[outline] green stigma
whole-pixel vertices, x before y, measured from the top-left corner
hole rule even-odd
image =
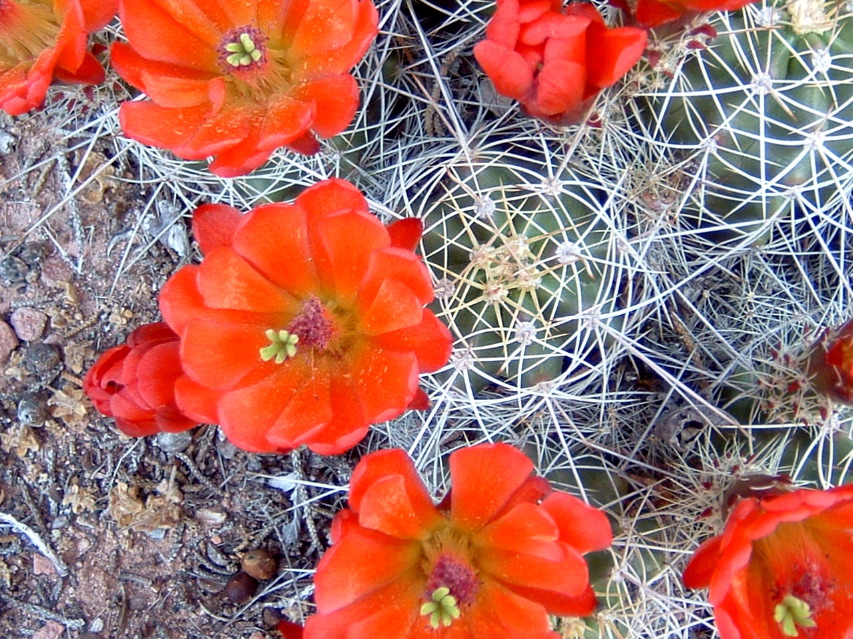
[[[789,637],[798,637],[798,632],[797,625],[806,628],[812,628],[817,626],[816,622],[812,619],[809,605],[804,601],[794,596],[789,594],[775,607],[774,614],[774,620],[781,625],[782,633]]]
[[[235,67],[248,66],[254,62],[258,62],[262,57],[262,53],[248,33],[241,33],[238,42],[231,42],[225,45],[225,50],[230,53],[225,58],[227,63]]]
[[[447,627],[451,625],[454,620],[459,618],[461,613],[456,598],[450,594],[450,589],[446,587],[439,587],[432,593],[430,601],[422,605],[420,611],[420,615],[429,615],[430,619],[430,624],[433,629],[437,629],[441,626]]]
[[[282,364],[287,358],[296,356],[297,350],[296,344],[299,342],[299,336],[295,334],[282,330],[277,331],[270,329],[265,332],[266,337],[271,341],[270,345],[259,349],[261,359],[266,362],[274,359],[276,364]]]

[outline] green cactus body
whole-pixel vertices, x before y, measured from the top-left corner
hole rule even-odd
[[[727,230],[720,235],[739,237],[752,232],[757,241],[766,240],[766,221],[796,210],[826,210],[849,193],[853,176],[853,24],[849,7],[834,3],[823,4],[820,0],[766,0],[765,4],[748,6],[743,10],[713,18],[710,24],[719,32],[706,49],[690,54],[676,71],[670,86],[650,98],[657,126],[656,139],[695,158],[700,179],[686,213],[696,215],[704,228],[719,225]]]
[[[456,151],[451,160],[420,174],[412,208],[425,223],[424,256],[438,282],[435,310],[457,336],[455,351],[467,369],[480,374],[467,376],[475,391],[495,382],[516,387],[528,387],[560,377],[581,365],[598,345],[594,332],[586,328],[585,313],[594,312],[603,317],[615,309],[618,279],[610,258],[613,239],[604,217],[600,194],[565,169],[551,177],[544,175],[548,163],[527,149],[505,147],[476,152],[470,159]]]

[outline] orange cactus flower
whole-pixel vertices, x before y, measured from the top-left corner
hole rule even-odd
[[[737,10],[757,0],[637,0],[634,10],[634,14],[638,23],[646,27],[651,28],[676,20],[685,14],[701,12]]]
[[[461,449],[450,455],[451,493],[436,507],[418,476],[410,458],[401,450],[383,450],[364,457],[355,469],[350,483],[349,508],[337,513],[331,527],[332,546],[319,562],[314,581],[317,613],[307,620],[304,639],[559,639],[550,628],[548,614],[583,616],[592,613],[597,602],[588,580],[588,568],[582,554],[610,546],[613,537],[607,516],[566,493],[553,491],[546,480],[532,475],[533,464],[522,452],[506,444],[487,444]]]
[[[75,83],[96,84],[104,80],[104,70],[88,49],[88,35],[106,25],[116,15],[118,0],[0,0],[0,107],[11,115],[20,115],[40,106],[53,79]]]
[[[194,233],[205,255],[202,264],[183,267],[165,284],[159,299],[165,320],[181,337],[181,359],[187,376],[177,382],[178,406],[199,421],[219,423],[228,439],[238,447],[257,452],[287,451],[304,444],[323,454],[338,454],[361,441],[370,424],[397,417],[412,404],[423,405],[423,394],[418,388],[418,373],[437,370],[449,360],[451,334],[425,306],[434,296],[427,268],[413,250],[423,228],[417,219],[402,220],[386,228],[369,210],[364,196],[349,182],[332,178],[307,189],[291,204],[266,204],[245,215],[226,205],[204,205],[193,213]]]
[[[709,588],[709,599],[714,607],[716,623],[722,639],[786,639],[792,637],[811,639],[853,639],[853,519],[853,484],[823,491],[804,489],[764,498],[750,497],[738,502],[728,519],[723,533],[703,543],[694,555],[683,574],[684,584],[691,588]]]
[[[125,344],[106,350],[83,378],[83,389],[100,413],[114,418],[119,429],[129,436],[143,436],[163,432],[178,432],[192,428],[199,423],[184,416],[175,404],[175,383],[183,374],[180,362],[178,336],[163,322],[141,326],[129,335]]]
[[[806,373],[813,389],[817,392],[841,403],[853,404],[853,319],[839,327],[825,331],[809,352],[806,361]]]
[[[370,0],[246,0],[238,2],[214,2],[207,0],[121,0],[120,15],[129,44],[116,43],[112,50],[112,64],[125,79],[146,94],[151,100],[122,104],[119,121],[126,135],[143,143],[168,149],[183,159],[196,160],[216,156],[209,168],[217,175],[228,177],[246,174],[264,163],[275,149],[285,146],[302,153],[313,153],[320,149],[314,134],[327,138],[342,132],[352,120],[360,99],[357,84],[349,72],[362,57],[377,33],[378,13]]]
[[[638,61],[646,46],[647,32],[635,27],[607,28],[597,9],[589,3],[570,4],[563,9],[561,0],[497,0],[497,10],[487,26],[486,39],[475,46],[474,55],[501,95],[517,100],[529,115],[558,124],[570,124],[582,116],[601,89],[613,85]]]

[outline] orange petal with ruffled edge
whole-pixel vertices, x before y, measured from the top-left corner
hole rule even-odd
[[[534,85],[534,68],[518,53],[504,46],[485,39],[476,45],[473,52],[478,62],[494,85],[495,89],[500,95],[521,101],[528,95]]]
[[[539,603],[547,609],[549,614],[564,616],[575,616],[580,617],[592,615],[597,605],[597,598],[595,593],[588,584],[580,594],[572,596],[551,590],[545,590],[512,585],[510,590],[521,597]]]
[[[584,65],[568,62],[551,62],[544,65],[537,78],[535,96],[533,100],[524,104],[535,111],[537,115],[553,116],[573,111],[578,108],[584,97],[586,76],[586,69]]]
[[[473,530],[484,526],[495,517],[518,489],[523,485],[534,469],[533,462],[520,451],[506,444],[498,443],[457,450],[450,457],[450,469],[452,480],[451,519],[461,527]]]
[[[372,2],[365,0],[358,2],[354,0],[313,0],[302,15],[292,47],[293,54],[302,58],[301,67],[306,70],[305,78],[317,78],[334,74],[346,73],[363,57],[378,32],[378,13]],[[288,24],[295,24],[295,20],[289,17]],[[335,25],[331,30],[328,25]],[[329,14],[334,18],[328,19]]]
[[[647,43],[648,33],[645,29],[631,27],[607,28],[603,25],[591,24],[588,33],[587,76],[587,84],[592,87],[603,88],[611,86],[619,80],[633,67],[643,54]]]
[[[157,344],[146,350],[139,359],[136,368],[136,382],[137,388],[145,404],[155,409],[173,403],[175,381],[182,373],[178,339],[176,339],[166,342]]]
[[[569,596],[576,596],[582,593],[587,586],[589,577],[587,564],[579,554],[566,546],[563,546],[563,558],[554,561],[531,555],[520,555],[517,551],[491,548],[482,548],[478,556],[478,568],[493,578],[499,580],[511,589],[513,585],[555,592]]]
[[[417,570],[421,557],[420,543],[394,539],[367,529],[356,527],[351,529],[340,541],[331,547],[318,564],[315,580],[315,600],[319,609],[326,613],[333,612],[345,607],[399,579],[405,572]]]
[[[197,10],[190,12],[180,11],[181,21],[176,20],[175,16],[155,1],[124,1],[120,7],[120,18],[130,44],[141,56],[153,60],[170,63],[199,70],[216,71],[218,67],[218,53],[216,49],[220,42],[222,33],[212,25],[201,12]],[[181,4],[191,5],[183,1]]]
[[[185,372],[197,382],[212,389],[227,390],[237,385],[253,371],[260,367],[271,369],[277,365],[263,362],[259,350],[271,344],[264,332],[271,327],[268,317],[260,316],[251,324],[224,323],[207,320],[195,320],[190,322],[183,333],[181,343],[181,356]]]
[[[679,18],[683,12],[682,10],[672,6],[666,2],[659,2],[656,0],[638,0],[635,13],[637,21],[639,24],[647,28],[652,28]]]
[[[195,209],[192,215],[192,232],[203,254],[207,254],[218,248],[231,246],[233,236],[244,217],[239,210],[231,206],[223,204],[204,204]]]
[[[414,252],[419,244],[424,228],[423,222],[418,218],[404,218],[390,223],[386,226],[391,242],[392,247]]]
[[[309,231],[316,269],[322,284],[334,293],[339,303],[346,307],[352,306],[360,289],[373,252],[389,246],[390,239],[384,227],[375,216],[358,211],[345,211],[315,221]]]
[[[519,596],[491,580],[485,580],[478,593],[477,605],[470,608],[462,621],[467,624],[471,637],[488,637],[492,639],[517,639],[521,637],[528,639],[543,639],[549,636],[550,625],[545,608],[539,604]]]
[[[310,369],[304,358],[294,358],[279,365],[272,364],[272,372],[255,384],[226,393],[218,405],[218,421],[227,438],[236,446],[254,452],[276,452],[282,449],[268,440],[267,434],[279,418],[284,407],[310,378]]]
[[[209,252],[198,268],[198,287],[206,306],[216,309],[228,309],[249,311],[255,313],[282,313],[294,315],[299,311],[299,303],[296,298],[264,277],[236,252],[229,247],[219,247]],[[272,325],[267,327],[276,329],[281,327]]]
[[[423,319],[423,304],[413,293],[410,287],[399,281],[388,277],[380,285],[369,306],[362,310],[358,327],[360,331],[369,336],[378,335],[418,325]]]
[[[151,102],[126,102],[121,105],[119,112],[119,121],[125,135],[144,144],[170,149],[180,147],[193,136],[209,115],[210,108],[209,103],[175,109],[165,108]],[[201,159],[205,156],[186,159]]]
[[[302,355],[302,359],[309,359],[310,374],[298,391],[283,405],[279,416],[268,432],[267,437],[270,442],[287,449],[291,449],[313,439],[313,434],[324,427],[333,419],[334,413],[331,397],[331,379],[334,373],[333,366],[325,359],[311,363],[309,355]]]
[[[110,53],[110,63],[127,82],[143,91],[156,103],[163,107],[178,108],[198,105],[209,101],[208,83],[213,76],[208,71],[200,71],[173,64],[147,60],[139,55],[134,49],[123,43],[113,43]]]
[[[273,149],[263,149],[259,147],[259,130],[255,128],[249,128],[247,137],[217,153],[214,159],[208,167],[211,172],[220,177],[236,177],[244,175],[263,165],[270,157]]]
[[[410,290],[422,306],[430,303],[433,299],[434,293],[428,270],[421,259],[410,251],[391,247],[372,251],[358,294],[358,302],[360,307],[367,308],[373,301],[384,281],[388,279],[396,280]]]
[[[406,502],[415,514],[418,520],[429,526],[433,525],[441,516],[438,512],[417,471],[411,458],[399,448],[374,452],[363,457],[354,470],[351,478],[348,501],[352,510],[358,513],[369,490],[377,481],[389,476],[400,477],[402,481],[400,488],[406,495]]]
[[[563,550],[557,542],[559,533],[557,525],[547,512],[534,503],[521,503],[502,516],[488,524],[484,529],[475,535],[474,542],[476,547],[508,551],[527,556],[534,556],[551,561],[560,561],[564,555]]]
[[[348,378],[341,376],[334,376],[331,380],[331,399],[334,418],[323,428],[318,432],[314,433],[307,445],[311,450],[323,455],[337,455],[349,449],[363,439],[370,425],[364,416],[361,400],[356,389]]]
[[[259,207],[250,214],[233,238],[233,248],[268,280],[297,297],[302,298],[317,290],[318,282],[313,264],[314,260],[308,239],[307,213],[303,208],[288,204],[271,204]]]
[[[439,516],[434,507],[428,507],[421,503],[417,493],[412,497],[407,485],[407,478],[401,475],[392,475],[376,479],[366,490],[359,504],[359,523],[366,528],[400,539],[422,539],[430,527],[438,522]]]
[[[222,395],[220,391],[210,389],[195,382],[185,374],[175,382],[175,402],[183,414],[199,423],[217,423],[217,404]]]
[[[559,528],[561,541],[569,545],[581,554],[605,549],[612,544],[613,537],[610,523],[607,517],[603,512],[588,505],[579,499],[562,492],[552,492],[540,505],[554,520]]]
[[[413,353],[403,353],[383,350],[366,341],[353,345],[345,357],[347,367],[361,404],[367,421],[372,423],[389,420],[404,412],[414,395],[418,384],[418,367],[417,360]]]
[[[307,619],[305,627],[305,636],[314,639],[340,639],[344,637],[351,639],[403,639],[408,636],[409,630],[413,617],[419,606],[419,599],[425,581],[407,572],[398,579],[345,607],[327,613],[323,606],[318,607],[318,613]],[[315,582],[320,576],[320,571],[324,564],[325,555],[319,564]],[[381,624],[375,624],[371,619],[379,613]],[[357,626],[366,632],[361,632]]]
[[[260,110],[257,116],[261,123],[258,133],[258,148],[271,151],[287,144],[299,138],[312,126],[316,113],[315,104],[292,95],[282,95],[274,104],[268,105],[265,110]]]
[[[332,178],[305,189],[296,199],[294,204],[301,207],[308,212],[310,224],[315,224],[318,220],[343,211],[358,211],[364,213],[369,213],[369,208],[366,198],[351,182],[338,178]]]
[[[293,92],[293,98],[310,107],[311,118],[305,128],[309,126],[316,134],[324,138],[332,137],[344,131],[353,119],[359,104],[359,89],[355,78],[348,74],[340,74],[311,81],[295,88]]]

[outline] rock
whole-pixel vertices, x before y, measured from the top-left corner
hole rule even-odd
[[[18,345],[19,341],[15,333],[11,327],[0,319],[0,365],[4,364],[7,362],[10,355]]]
[[[32,341],[41,337],[44,332],[47,322],[47,316],[43,313],[33,308],[27,307],[22,307],[15,310],[10,317],[10,321],[19,339],[25,341]]]

